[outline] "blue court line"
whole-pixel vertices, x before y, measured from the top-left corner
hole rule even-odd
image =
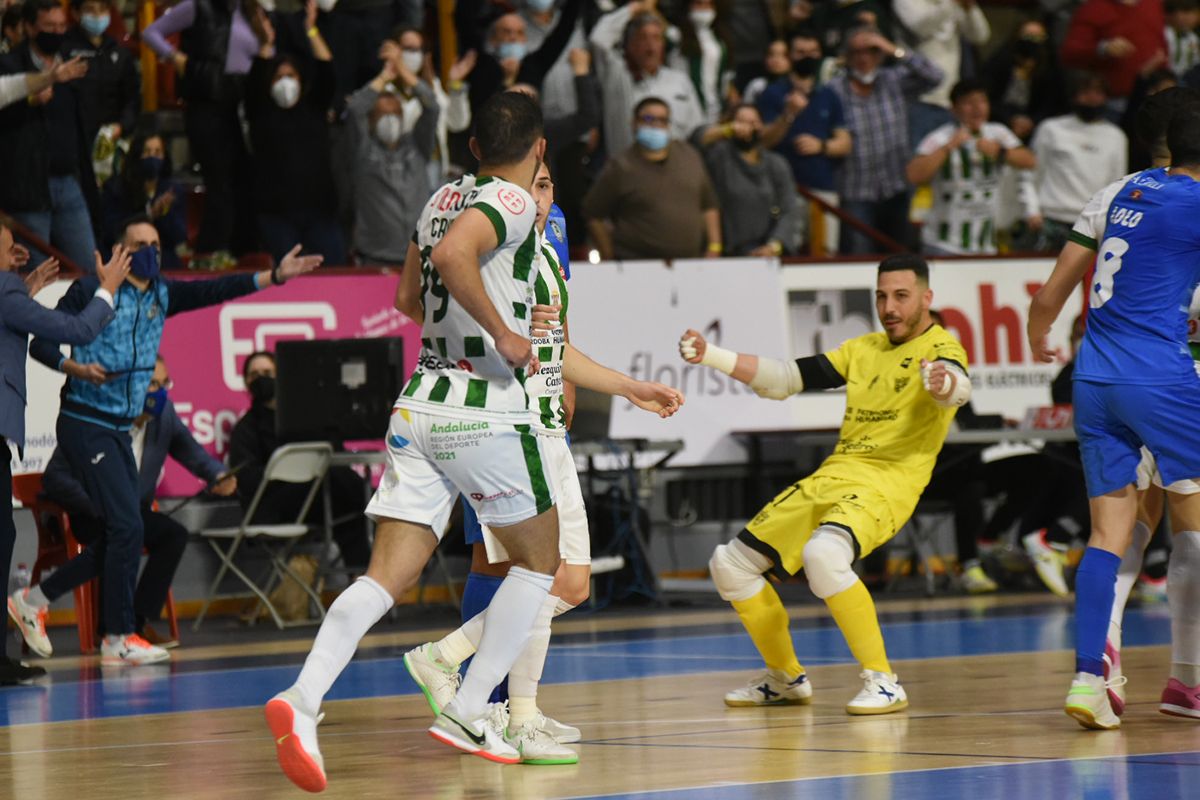
[[[819,798],[823,800],[907,800],[911,798],[970,798],[974,800],[1002,800],[1046,798],[1085,798],[1089,800],[1193,800],[1197,795],[1197,782],[1200,778],[1200,753],[1172,753],[1168,754],[1078,759],[1054,759],[1013,764],[959,767],[755,783],[682,788],[671,790],[607,794],[571,798],[575,800],[775,800],[779,798]]]
[[[89,667],[84,680],[54,680],[49,685],[0,689],[0,726],[257,706],[296,679],[301,656],[291,664],[188,671],[173,671],[172,665],[120,668],[106,673],[103,680],[89,679],[95,671]],[[552,646],[542,681],[551,684],[637,678],[734,670],[749,673],[757,665],[756,652],[745,632],[649,639],[634,639]],[[1044,614],[891,623],[883,626],[890,656],[897,660],[1071,649],[1071,616],[1065,608],[1055,608]],[[357,659],[351,662],[328,696],[329,701],[413,694],[417,691],[397,655],[393,657]],[[827,623],[825,627],[793,629],[793,636],[802,664],[808,654],[817,657],[812,663],[854,663],[837,627]],[[1170,642],[1170,618],[1161,610],[1129,610],[1124,643],[1129,646],[1162,644]]]

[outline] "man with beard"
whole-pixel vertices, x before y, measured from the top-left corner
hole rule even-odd
[[[777,593],[762,576],[770,571],[784,578],[804,570],[810,587],[827,604],[854,657],[862,665],[863,688],[845,708],[852,715],[888,714],[908,707],[906,694],[890,667],[872,598],[851,564],[889,541],[910,517],[927,482],[957,408],[969,401],[971,384],[966,372],[966,354],[957,340],[930,319],[929,265],[919,256],[904,254],[886,257],[878,267],[876,308],[884,330],[853,338],[827,353],[785,362],[726,350],[707,343],[695,330],[688,330],[680,340],[680,355],[689,363],[711,366],[750,386],[761,397],[783,400],[800,391],[847,387],[847,407],[838,445],[816,472],[788,487],[754,517],[732,542],[716,547],[708,568],[721,597],[732,604],[766,663],[767,671],[724,697],[728,706],[798,705],[811,703],[812,688],[788,633],[788,615]]]

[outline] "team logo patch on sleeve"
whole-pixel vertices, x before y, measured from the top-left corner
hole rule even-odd
[[[505,208],[515,215],[520,215],[526,210],[526,200],[519,192],[508,189],[500,189],[497,194],[498,199]]]

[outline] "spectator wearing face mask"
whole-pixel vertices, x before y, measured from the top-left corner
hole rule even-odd
[[[471,74],[477,61],[477,52],[469,51],[449,68],[447,86],[444,86],[433,67],[432,57],[424,50],[424,35],[417,28],[398,28],[380,47],[380,59],[385,62],[398,60],[409,73],[418,76],[419,80],[433,92],[439,111],[436,129],[435,148],[428,167],[430,186],[439,186],[450,180],[452,170],[448,140],[450,133],[460,133],[469,130],[472,118],[466,82]],[[402,116],[407,133],[421,116],[423,104],[413,89],[393,83],[392,87],[402,101]]]
[[[428,168],[434,149],[439,111],[433,91],[409,71],[401,58],[386,61],[377,77],[350,97],[347,108],[352,150],[352,170],[355,199],[354,248],[361,263],[385,266],[399,266],[403,264],[415,225],[424,205],[432,191]],[[390,85],[410,92],[419,100],[420,114],[411,126],[406,126],[404,107],[400,94],[389,90]]]
[[[169,396],[172,384],[166,364],[160,355],[157,359],[142,412],[133,422],[130,433],[139,479],[140,507],[143,526],[143,544],[147,557],[134,593],[135,630],[150,644],[168,648],[178,645],[151,625],[159,618],[174,577],[187,545],[189,532],[182,524],[153,508],[157,486],[169,455],[205,484],[213,495],[225,497],[235,494],[237,482],[224,465],[206,452],[179,417]],[[105,524],[103,513],[89,497],[80,477],[73,472],[65,453],[56,449],[46,466],[43,476],[43,496],[67,511],[74,537],[86,545],[97,542],[96,557],[103,560]],[[71,582],[68,575],[62,577],[65,583]]]
[[[811,191],[831,205],[839,204],[834,172],[853,147],[840,98],[831,88],[818,85],[818,71],[822,63],[820,45],[815,35],[806,32],[793,36],[791,68],[788,76],[768,86],[759,97],[757,107],[766,126],[762,134],[763,144],[786,158],[795,182]],[[826,253],[837,253],[840,231],[836,217],[826,214],[823,246]]]
[[[1026,174],[1031,185],[1025,193],[1027,224],[1036,237],[1030,244],[1035,250],[1057,253],[1066,242],[1072,227],[1090,198],[1106,186],[1127,174],[1128,139],[1121,129],[1103,118],[1107,96],[1102,78],[1093,73],[1087,73],[1075,78],[1071,114],[1050,118],[1040,123],[1033,136],[1031,148],[1037,159],[1037,170]]]
[[[1046,28],[1040,21],[1030,20],[1019,26],[1015,39],[1002,45],[985,65],[981,74],[987,88],[993,120],[1006,125],[1023,141],[1028,141],[1037,123],[1066,110],[1066,100],[1057,71],[1055,55],[1049,46]]]
[[[540,90],[544,79],[566,50],[574,34],[582,0],[565,0],[553,30],[543,38],[537,50],[530,47],[526,23],[520,14],[512,13],[503,14],[492,21],[486,19],[481,0],[458,0],[455,9],[455,20],[460,39],[460,51],[475,50],[479,55],[471,78],[469,91],[472,108],[478,108],[495,93],[519,83],[528,84]]]
[[[573,67],[572,51],[588,48],[586,32],[584,28],[586,20],[577,18],[572,28],[570,36],[564,49],[543,78],[539,94],[544,118],[548,121],[570,116],[577,112],[576,73]],[[523,0],[517,3],[518,12],[525,24],[527,47],[531,52],[541,48],[558,27],[565,10],[565,0]],[[563,177],[555,170],[556,180]],[[578,17],[585,16],[582,10]]]
[[[120,174],[112,177],[105,183],[102,193],[102,204],[104,211],[106,242],[119,241],[126,220],[144,213],[152,222],[159,234],[163,270],[174,270],[182,267],[179,251],[187,242],[187,230],[184,209],[184,190],[173,180],[173,167],[162,136],[156,133],[135,135]]]
[[[1073,14],[1061,51],[1062,63],[1067,67],[1095,71],[1103,77],[1108,88],[1107,116],[1114,122],[1118,122],[1128,106],[1127,101],[1140,74],[1164,63],[1167,57],[1163,0],[1085,0]]]
[[[263,41],[247,78],[245,109],[255,161],[255,196],[261,240],[274,259],[279,261],[298,240],[305,251],[319,253],[327,264],[346,264],[345,248],[337,221],[336,195],[333,178],[327,113],[333,99],[335,83],[330,52],[315,24],[317,12],[315,2],[308,3],[307,10],[313,60],[304,61],[275,54],[275,31],[265,11],[259,8],[257,26]]]
[[[9,53],[19,45],[24,38],[20,4],[11,4],[0,16],[0,55]]]
[[[797,254],[804,227],[801,205],[798,200],[791,169],[784,157],[763,147],[763,121],[756,106],[741,103],[733,111],[727,124],[714,126],[698,136],[705,160],[720,206],[724,252],[728,255],[765,257]]]
[[[727,21],[719,18],[714,0],[690,0],[686,8],[686,15],[677,19],[675,25],[680,34],[679,46],[672,51],[669,61],[672,67],[685,72],[690,76],[702,109],[702,119],[705,124],[713,124],[720,118],[731,89],[732,73],[724,31]]]
[[[764,58],[762,73],[748,82],[742,91],[742,102],[755,104],[765,88],[776,81],[787,77],[791,70],[788,41],[783,39],[776,39],[769,43]]]

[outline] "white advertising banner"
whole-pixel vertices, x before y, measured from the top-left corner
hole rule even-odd
[[[777,266],[773,260],[744,259],[717,261],[680,261],[671,268],[655,261],[578,265],[572,275],[570,326],[573,342],[596,360],[637,377],[672,384],[687,394],[687,406],[671,420],[661,421],[622,401],[615,402],[610,432],[613,437],[681,438],[687,446],[671,463],[682,466],[744,461],[746,451],[729,433],[734,430],[839,427],[844,409],[843,392],[802,394],[784,402],[765,400],[723,375],[683,364],[677,353],[677,338],[690,326],[730,349],[780,358],[808,356],[836,348],[843,340],[879,329],[874,302],[876,263]],[[1024,338],[1029,301],[1054,266],[1051,259],[936,260],[932,265],[933,306],[944,314],[946,327],[964,343],[975,388],[972,405],[980,413],[998,413],[1020,421],[1028,409],[1050,404],[1049,386],[1062,364],[1033,364]],[[1068,357],[1070,321],[1082,308],[1082,292],[1079,305],[1070,304],[1053,330],[1052,341]]]

